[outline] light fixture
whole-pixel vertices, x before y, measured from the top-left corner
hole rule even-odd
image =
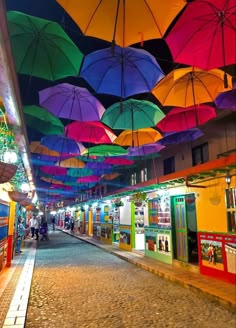
[[[15,151],[8,150],[6,151],[5,151],[3,156],[4,160],[4,162],[8,163],[12,163],[12,164],[16,163],[18,158],[17,159],[17,155]]]
[[[231,180],[231,176],[229,171],[227,171],[227,173],[225,177],[225,182],[227,183],[228,187],[229,190],[230,188]]]

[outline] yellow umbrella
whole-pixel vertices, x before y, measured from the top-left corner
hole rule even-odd
[[[56,166],[58,166],[66,168],[83,168],[85,167],[85,163],[82,161],[76,158],[70,158],[65,160],[64,160],[60,162],[58,162],[57,161]]]
[[[113,143],[117,144],[121,146],[130,146],[135,147],[140,146],[146,144],[153,143],[161,139],[163,137],[162,136],[159,132],[152,128],[142,128],[144,129],[132,130],[126,130],[121,133],[114,141]]]
[[[127,46],[141,41],[163,37],[169,25],[186,4],[186,1],[182,0],[167,0],[163,1],[151,0],[125,0],[121,1],[115,0],[56,0],[61,5],[77,24],[85,35],[92,36],[111,42],[113,41],[122,47],[127,47]]]
[[[102,178],[106,180],[112,180],[121,175],[119,174],[121,173],[110,173],[112,174],[108,174],[102,175]]]
[[[63,182],[52,178],[42,177],[40,179],[46,182],[48,182],[52,184],[58,184],[63,185]]]
[[[33,153],[37,153],[42,155],[53,156],[60,156],[60,153],[55,151],[50,150],[46,147],[41,145],[40,142],[36,141],[34,141],[30,143],[30,151]]]
[[[232,76],[227,75],[228,79],[228,87],[226,90],[224,87],[224,71],[217,69],[207,71],[196,68],[188,67],[184,68],[177,69],[171,72],[163,79],[155,87],[152,92],[157,98],[163,106],[175,106],[184,107],[195,106],[193,105],[209,102],[213,102],[217,96],[220,92],[224,92],[232,89]]]

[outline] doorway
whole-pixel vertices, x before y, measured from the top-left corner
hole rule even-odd
[[[198,263],[198,254],[197,231],[196,211],[195,200],[195,193],[190,194],[173,196],[171,198],[172,230],[173,228],[173,240],[174,258],[181,261],[189,263]]]

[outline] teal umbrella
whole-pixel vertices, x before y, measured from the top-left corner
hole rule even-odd
[[[103,157],[112,156],[119,156],[128,154],[128,151],[123,148],[123,147],[116,145],[99,145],[97,146],[91,147],[86,149],[83,154],[87,154],[90,156],[105,156]]]
[[[75,177],[81,177],[93,175],[93,171],[91,169],[85,168],[70,168],[67,173],[68,176]]]
[[[56,117],[44,109],[40,107],[33,105],[29,106],[27,106],[23,107],[23,111],[25,115],[26,123],[28,126],[46,135],[62,134],[64,130],[64,127],[61,121]]]
[[[128,99],[128,100],[121,102],[116,103],[109,107],[104,113],[101,119],[102,122],[113,129],[122,129],[137,130],[142,128],[153,127],[161,120],[165,117],[165,115],[158,106],[149,101],[143,100]]]
[[[14,57],[16,69],[18,73],[26,74],[49,80],[55,80],[70,76],[77,76],[79,71],[83,55],[73,42],[58,23],[32,16],[20,12],[10,11],[7,14],[9,32],[11,41],[11,45]]]

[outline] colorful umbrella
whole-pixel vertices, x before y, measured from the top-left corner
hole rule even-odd
[[[63,160],[56,163],[56,166],[58,166],[66,168],[84,168],[85,166],[84,162],[76,158],[70,158]]]
[[[62,182],[58,180],[51,178],[42,176],[41,178],[40,176],[40,179],[51,184],[51,183],[54,184],[62,184]]]
[[[77,182],[80,183],[87,183],[96,182],[100,181],[101,178],[97,176],[92,175],[94,176],[81,177],[77,179]]]
[[[49,80],[55,80],[70,76],[77,76],[79,71],[83,55],[61,27],[60,25],[54,22],[17,12],[9,11],[7,15],[9,32],[11,40],[11,45],[17,72],[20,73],[38,77]]]
[[[103,106],[87,89],[79,87],[67,83],[63,83],[43,90],[39,92],[39,97],[40,105],[56,116],[72,120],[85,121],[99,121],[101,117],[105,110]]]
[[[31,106],[24,106],[23,109],[24,115],[26,120],[26,124],[32,128],[44,134],[48,135],[55,134],[59,134],[63,133],[64,129],[64,127],[61,121],[56,117],[42,108],[38,106],[33,105]]]
[[[215,103],[218,108],[228,109],[234,111],[236,111],[236,89],[233,89],[233,90],[225,92],[220,93],[215,100]]]
[[[121,174],[117,172],[118,173],[113,173],[101,175],[103,176],[101,178],[105,180],[112,180],[116,178],[121,175]]]
[[[140,156],[144,156],[152,154],[156,154],[160,152],[161,149],[165,148],[165,146],[163,146],[158,143],[152,143],[150,144],[145,144],[141,146],[137,147],[129,147],[128,150],[128,156],[135,156],[133,157]]]
[[[55,157],[60,155],[60,153],[55,151],[53,151],[46,147],[40,144],[40,142],[36,141],[34,141],[30,143],[30,150],[33,154],[34,153],[40,154],[48,156],[53,156]]]
[[[160,144],[165,146],[175,144],[179,144],[193,141],[204,135],[199,129],[195,128],[194,129],[190,129],[185,131],[170,133],[166,133],[163,138],[159,141]]]
[[[95,122],[91,121],[93,122],[74,122],[70,124],[65,127],[65,132],[68,137],[72,138],[77,141],[82,142],[86,142],[98,144],[103,143],[112,143],[116,136],[111,129],[107,127],[100,122]]]
[[[65,175],[67,174],[67,170],[66,169],[62,167],[48,166],[43,166],[39,169],[41,169],[41,171],[47,174],[54,175]]]
[[[93,171],[90,169],[85,167],[83,168],[71,168],[69,169],[67,174],[69,175],[67,176],[76,177],[80,177],[89,176],[93,175]]]
[[[118,156],[125,155],[129,152],[123,148],[117,145],[100,145],[88,148],[87,148],[83,154],[83,155],[87,154],[90,156],[101,156],[105,157],[110,156]]]
[[[159,121],[165,117],[165,114],[153,103],[148,101],[142,100],[129,99],[123,102],[116,103],[109,107],[105,112],[102,117],[101,121],[113,129],[129,129],[136,130],[142,128],[151,127],[156,125]]]
[[[166,117],[157,124],[157,128],[158,128],[163,132],[174,132],[183,131],[203,124],[212,119],[216,117],[216,113],[214,108],[210,106],[206,105],[198,105],[200,106],[195,105],[190,107],[184,108],[178,107],[174,108],[168,113]]]
[[[137,49],[129,47],[127,48],[121,48],[116,46],[112,52],[110,47],[108,48],[96,51],[87,55],[85,58],[81,69],[80,76],[84,78],[92,87],[97,93],[101,93],[108,94],[125,98],[139,93],[150,92],[157,82],[163,78],[164,74],[156,61],[154,56],[142,49]]]
[[[88,162],[86,165],[86,167],[92,170],[96,170],[109,169],[111,168],[111,164],[107,163],[106,164],[106,160],[105,162]]]
[[[134,147],[135,146],[139,146],[155,142],[162,138],[161,134],[157,131],[155,129],[149,128],[144,128],[146,129],[132,130],[126,130],[121,133],[114,141],[114,143],[119,145],[122,146],[130,146]]]
[[[110,158],[106,158],[104,162],[105,164],[116,165],[124,165],[122,166],[129,165],[133,165],[134,163],[134,161],[129,159],[118,157],[120,158],[116,157],[115,158],[113,157],[108,157]]]
[[[78,1],[68,0],[56,0],[68,13],[79,26],[82,32],[86,35],[93,36],[110,42],[112,41],[123,47],[145,40],[160,38],[163,36],[170,24],[177,14],[182,10],[186,3],[181,0],[168,0],[164,1],[150,0],[142,1],[144,0],[128,0],[124,1],[98,0],[89,1],[83,0]]]
[[[169,73],[151,92],[156,96],[163,106],[171,106],[188,107],[203,103],[210,102],[214,101],[219,92],[223,92],[232,88],[232,78],[229,74],[228,77],[229,87],[225,90],[223,85],[224,77],[224,72],[218,69],[216,69],[209,71],[205,71],[200,69],[188,67],[189,68],[183,68],[177,69]]]
[[[177,21],[166,38],[166,41],[171,51],[173,57],[175,61],[207,70],[228,65],[235,64],[236,60],[235,56],[236,52],[236,38],[235,34],[236,28],[236,18],[235,20],[236,11],[235,0],[195,0],[188,4],[184,12]]]
[[[85,150],[85,147],[80,143],[78,143],[74,140],[65,136],[61,135],[50,135],[52,136],[47,136],[42,138],[41,140],[41,144],[47,147],[52,150],[57,151],[60,153],[69,154],[79,155],[81,152]]]

